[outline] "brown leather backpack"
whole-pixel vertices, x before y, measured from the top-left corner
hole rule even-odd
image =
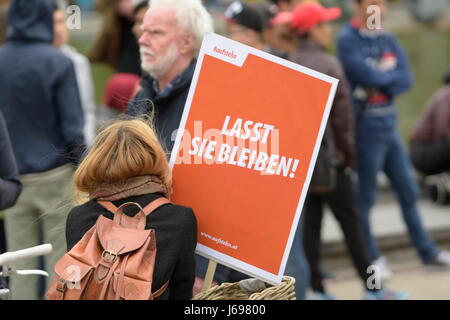
[[[151,293],[152,282],[156,253],[156,246],[155,229],[146,230],[146,217],[159,207],[170,202],[165,198],[158,198],[142,209],[138,203],[130,202],[124,203],[118,208],[112,203],[108,201],[98,201],[98,203],[114,214],[113,220],[100,215],[96,223],[71,250],[58,261],[55,266],[56,275],[46,295],[48,300],[151,300],[163,294],[168,286],[168,281],[157,292]],[[130,217],[123,213],[124,208],[132,205],[137,206],[140,211],[134,217]]]

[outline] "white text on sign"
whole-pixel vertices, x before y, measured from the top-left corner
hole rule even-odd
[[[184,132],[184,142],[189,141],[189,146],[182,145],[180,151],[188,150],[181,159],[183,163],[190,163],[199,164],[199,162],[191,161],[190,156],[196,156],[206,160],[206,164],[225,164],[237,166],[258,171],[265,175],[275,175],[294,178],[299,164],[299,160],[289,157],[279,155],[279,131],[272,125],[239,118],[231,122],[231,117],[227,115],[224,120],[222,130],[214,129],[209,129],[207,137],[197,135],[191,139],[188,133]],[[269,141],[269,137],[272,137],[271,142],[271,149],[276,152],[267,152],[267,145]],[[247,147],[245,141],[249,142]],[[235,140],[238,140],[235,146]]]

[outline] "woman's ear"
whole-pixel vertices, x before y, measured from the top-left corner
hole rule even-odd
[[[181,54],[188,54],[193,52],[194,48],[195,40],[193,35],[192,34],[188,34],[181,38],[179,49]]]

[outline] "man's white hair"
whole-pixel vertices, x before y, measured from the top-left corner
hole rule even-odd
[[[182,30],[193,35],[195,40],[194,51],[194,55],[198,54],[200,48],[204,33],[209,32],[213,32],[213,21],[211,16],[207,11],[200,0],[149,0],[149,7],[152,8],[159,6],[169,6],[174,8],[178,23]]]

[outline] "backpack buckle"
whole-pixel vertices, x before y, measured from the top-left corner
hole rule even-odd
[[[63,294],[66,290],[67,286],[66,287],[66,282],[63,278],[59,278],[57,283],[56,290],[57,291]]]
[[[118,254],[112,251],[108,250],[104,250],[101,256],[103,260],[109,263],[114,263],[116,260],[118,256]],[[111,259],[110,257],[112,257],[112,261]]]

